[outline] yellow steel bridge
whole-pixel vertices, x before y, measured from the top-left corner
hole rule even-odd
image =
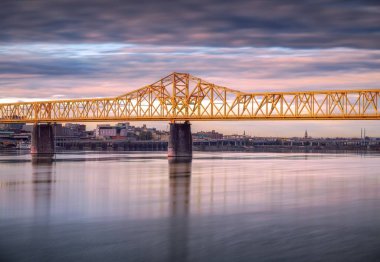
[[[156,82],[136,90],[117,97],[107,98],[56,100],[52,100],[36,102],[0,103],[0,123],[10,123],[21,122],[32,123],[108,121],[151,121],[168,120],[173,122],[177,121],[222,120],[360,120],[380,120],[380,89],[362,90],[345,90],[292,92],[247,93],[216,85],[185,73],[173,73]]]

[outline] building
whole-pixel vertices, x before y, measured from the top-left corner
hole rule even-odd
[[[24,123],[11,123],[7,124],[0,124],[0,130],[8,130],[17,131],[21,131],[25,125]]]
[[[168,141],[169,139],[169,132],[167,131],[156,131],[152,133],[152,140],[161,141]]]
[[[223,139],[223,134],[219,133],[214,130],[210,131],[212,132],[203,132],[205,131],[198,132],[193,134],[194,138],[199,139]]]
[[[112,126],[108,124],[104,124],[98,125],[95,131],[95,135],[97,139],[124,139],[127,137],[131,136],[131,127],[128,122],[124,123],[119,123],[114,126]]]
[[[55,137],[74,137],[74,131],[71,129],[66,127],[61,124],[54,124],[53,126],[53,130]]]
[[[131,141],[138,140],[152,140],[167,141],[169,133],[168,132],[160,131],[156,130],[156,128],[148,128],[145,124],[141,127],[136,127],[131,125],[127,122],[123,123],[117,123],[114,127],[108,124],[104,124],[98,125],[95,131],[95,137],[98,139],[118,139],[123,140],[127,139]]]
[[[69,129],[73,130],[73,132],[79,136],[80,136],[86,132],[86,125],[82,124],[78,124],[69,123],[65,124],[65,127]]]
[[[104,139],[114,137],[118,134],[117,133],[116,127],[111,126],[108,124],[100,124],[102,125],[97,125],[96,131],[95,132],[96,138]]]

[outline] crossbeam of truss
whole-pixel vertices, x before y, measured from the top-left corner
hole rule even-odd
[[[380,89],[362,90],[346,90],[326,91],[251,93],[242,92],[213,84],[188,74],[180,73],[173,73],[152,84],[120,96],[112,98],[78,99],[66,100],[53,100],[37,102],[25,102],[0,104],[0,123],[77,122],[128,121],[180,121],[189,120],[193,121],[208,120],[367,120],[380,120]]]

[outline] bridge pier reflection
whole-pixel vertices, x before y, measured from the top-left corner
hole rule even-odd
[[[52,185],[55,181],[53,163],[46,161],[44,162],[38,161],[32,163],[32,174],[33,192],[34,206],[33,210],[35,219],[40,222],[42,221],[46,222],[49,221],[51,213],[52,189]],[[41,231],[40,234],[48,233],[45,231]],[[48,228],[44,228],[43,230],[48,230]]]
[[[54,134],[53,129],[51,124],[34,124],[33,127],[32,134],[31,149],[32,161],[36,163],[45,163],[52,162],[54,155],[55,151],[54,138]]]
[[[168,157],[181,158],[192,158],[192,142],[191,125],[187,120],[183,123],[170,123],[170,131],[168,145]]]
[[[175,158],[171,157],[168,159],[169,165],[169,177],[175,179],[175,178],[186,177],[190,177],[191,175],[191,171],[192,159],[191,157]]]
[[[191,200],[191,172],[192,158],[169,158],[169,183],[170,181],[169,212],[170,222],[169,229],[169,249],[167,261],[186,261],[188,256],[189,228],[190,198]]]

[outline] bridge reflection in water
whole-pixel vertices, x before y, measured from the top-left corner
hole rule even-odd
[[[53,163],[30,163],[30,156],[0,156],[0,261],[41,261],[45,260],[66,261],[125,261],[252,261],[252,258],[259,261],[376,261],[380,242],[378,235],[380,228],[379,159],[379,155],[329,154],[282,154],[202,153],[193,160],[178,158],[168,160],[163,153],[93,154],[60,154]]]
[[[167,253],[167,261],[185,261],[189,254],[188,242],[190,229],[189,226],[190,218],[191,186],[192,158],[168,158],[169,191],[168,206],[168,219]],[[54,189],[54,183],[56,183],[55,172],[55,168],[56,162],[43,158],[33,158],[32,165],[32,181],[33,185],[32,194],[33,216],[36,224],[46,224],[46,226],[37,228],[39,232],[33,231],[34,234],[49,235],[49,222],[53,219],[54,199],[55,190]]]
[[[191,178],[192,158],[169,158],[169,181],[170,185],[169,194],[170,194],[169,201],[169,218],[169,232],[168,230],[169,238],[169,248],[168,253],[169,257],[168,261],[186,261],[188,255],[189,221],[191,190]]]
[[[52,201],[54,193],[53,185],[56,181],[55,176],[55,172],[54,165],[56,164],[49,159],[41,158],[37,159],[33,158],[32,164],[33,202],[33,209],[35,221],[39,223],[44,222],[49,223],[52,210],[52,205],[53,207]],[[47,230],[45,228],[41,230]]]

